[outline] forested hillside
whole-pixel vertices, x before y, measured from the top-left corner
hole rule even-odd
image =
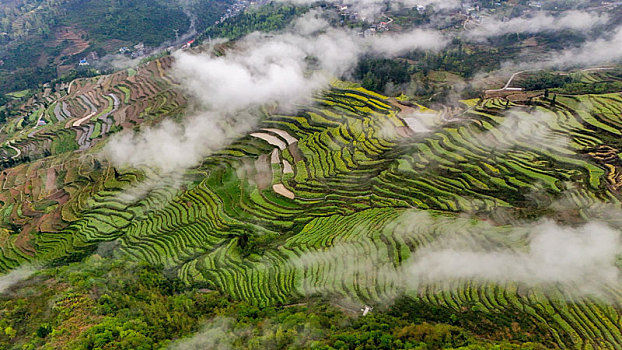
[[[148,47],[156,47],[168,41],[173,43],[177,36],[188,32],[193,22],[196,30],[200,30],[219,19],[229,4],[229,0],[171,2],[167,1],[133,0],[16,0],[1,2],[0,8],[0,94],[35,87],[39,84],[52,80],[65,73],[76,68],[80,60],[92,53],[96,53],[98,57],[118,53],[119,48],[130,47],[142,43]]]

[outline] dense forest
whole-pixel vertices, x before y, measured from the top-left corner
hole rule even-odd
[[[190,29],[191,21],[195,20],[196,30],[200,31],[217,20],[232,1],[227,0],[178,2],[142,0],[17,0],[0,3],[0,94],[31,88],[53,79],[77,66],[78,61],[90,53],[95,53],[100,57],[116,52],[122,46],[131,46],[141,43],[148,47],[154,47],[175,39],[177,34],[184,34]]]
[[[249,11],[245,11],[232,19],[221,24],[208,27],[200,37],[200,41],[210,38],[221,38],[236,39],[241,37],[254,31],[262,31],[267,32],[282,29],[295,18],[304,13],[307,9],[303,7],[287,5],[283,5],[272,2],[267,5],[258,8],[254,8]]]
[[[390,309],[374,311],[363,318],[357,310],[332,306],[321,298],[313,298],[292,305],[262,308],[243,302],[234,301],[217,292],[206,289],[189,288],[179,280],[167,276],[159,266],[95,256],[82,262],[40,271],[28,280],[21,282],[0,297],[0,349],[33,349],[45,346],[53,348],[106,349],[124,350],[159,349],[168,346],[172,349],[182,349],[183,340],[177,343],[172,340],[200,331],[199,335],[184,341],[196,348],[269,349],[409,349],[545,349],[542,345],[528,342],[542,330],[532,329],[536,334],[516,335],[523,342],[523,346],[495,340],[495,336],[487,334],[490,325],[480,324],[477,312],[467,311],[458,315],[444,308],[427,308],[409,299],[398,299]],[[443,320],[439,323],[429,323],[424,319]],[[501,320],[498,329],[506,327]]]

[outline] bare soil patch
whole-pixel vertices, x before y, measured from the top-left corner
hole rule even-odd
[[[89,42],[88,42],[81,38],[87,33],[72,27],[61,27],[56,31],[55,36],[55,40],[51,42],[51,45],[56,46],[63,44],[65,41],[69,45],[61,51],[61,56],[70,56],[78,54],[83,52],[90,46]]]

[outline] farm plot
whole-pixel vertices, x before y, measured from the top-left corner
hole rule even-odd
[[[77,258],[92,251],[101,242],[119,240],[119,254],[163,266],[189,284],[201,284],[257,305],[275,305],[318,294],[372,305],[404,293],[420,303],[449,314],[476,315],[508,329],[522,327],[548,333],[550,345],[565,348],[619,348],[622,344],[620,288],[607,291],[611,303],[603,304],[595,298],[576,299],[561,289],[550,293],[519,285],[457,281],[448,289],[435,285],[403,284],[404,267],[417,252],[443,235],[471,235],[485,238],[511,249],[525,248],[522,241],[513,239],[512,227],[525,220],[553,212],[557,202],[566,201],[577,219],[595,217],[594,204],[619,208],[622,97],[618,94],[558,97],[555,105],[546,98],[535,98],[531,106],[509,105],[499,100],[485,100],[449,120],[446,112],[426,114],[425,129],[403,131],[414,124],[384,97],[359,89],[334,88],[315,97],[315,103],[292,115],[267,115],[253,132],[203,161],[202,165],[185,173],[180,186],[176,179],[160,179],[139,171],[121,172],[98,160],[89,158],[71,165],[54,156],[3,174],[2,212],[5,222],[13,222],[30,228],[3,238],[0,268],[3,272],[25,261],[45,263]],[[132,76],[122,75],[104,83],[111,88],[100,93],[87,93],[90,81],[75,82],[68,96],[90,96],[66,99],[68,114],[59,103],[52,109],[59,125],[80,121],[81,132],[69,127],[83,141],[102,138],[111,123],[129,127],[154,117],[155,110],[174,115],[184,104],[183,97],[161,87],[172,82],[161,79],[162,63],[149,65]],[[32,138],[49,138],[53,145],[55,137],[39,131]],[[23,205],[22,194],[33,198],[32,205]]]

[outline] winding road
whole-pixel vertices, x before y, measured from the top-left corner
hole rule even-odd
[[[7,141],[7,146],[15,150],[18,153],[14,156],[10,158],[14,159],[17,159],[21,154],[21,150],[11,144],[11,141],[9,141],[8,143]]]
[[[513,73],[503,88],[499,89],[493,89],[484,91],[487,93],[490,93],[508,91],[521,91],[524,89],[520,88],[511,88],[510,86],[515,78],[519,75],[527,72],[534,71],[532,70],[525,70]]]

